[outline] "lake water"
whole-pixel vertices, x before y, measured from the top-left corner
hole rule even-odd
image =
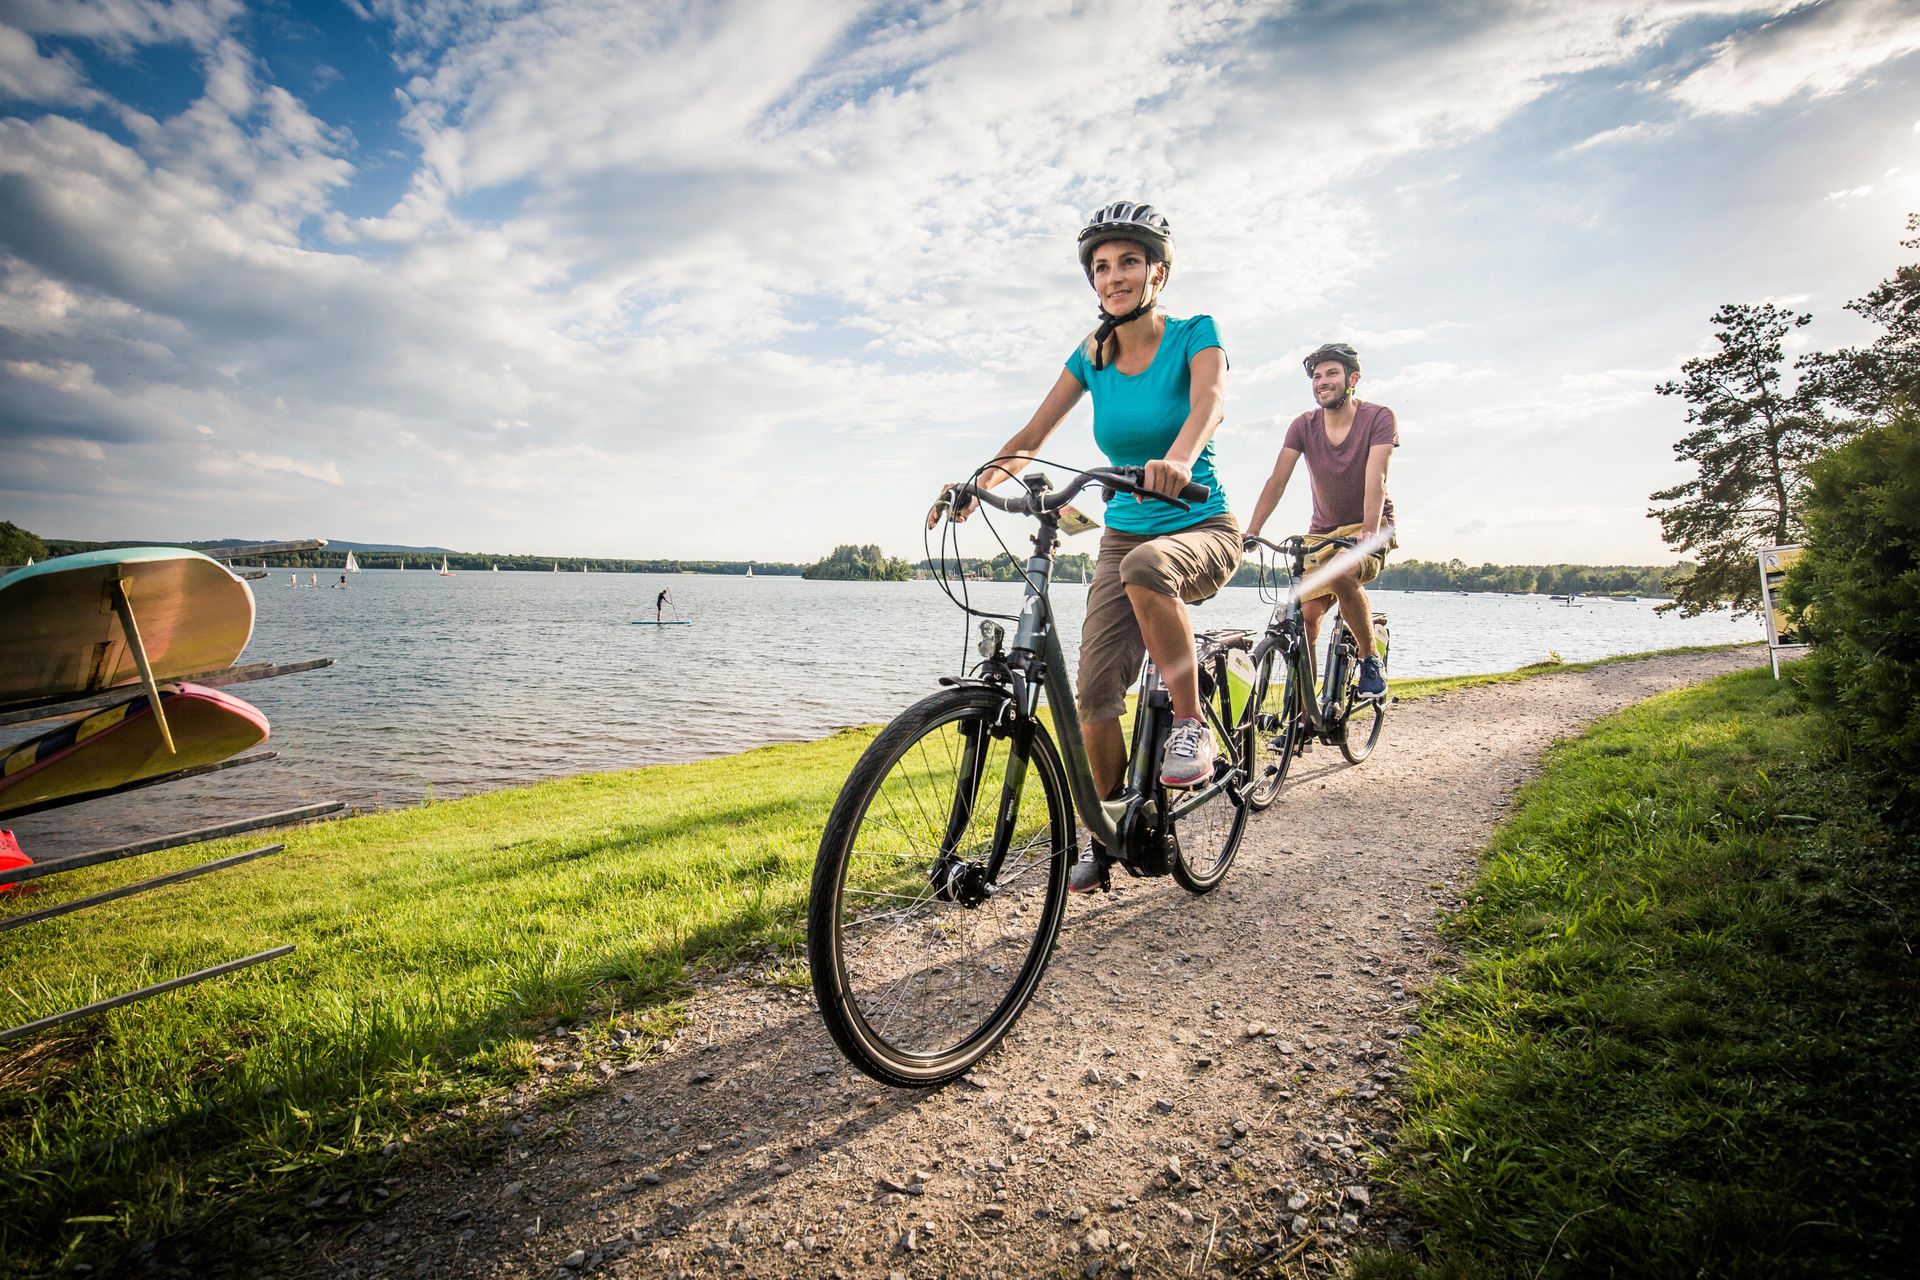
[[[47,856],[313,801],[339,799],[365,810],[484,791],[553,776],[715,756],[770,742],[812,739],[845,725],[882,720],[934,688],[970,654],[974,628],[933,583],[834,583],[793,578],[470,572],[445,579],[428,572],[373,571],[354,576],[348,589],[288,585],[285,573],[252,583],[259,608],[255,634],[242,662],[335,657],[329,669],[231,688],[268,715],[276,761],[10,822],[31,854]],[[1568,662],[1657,648],[1759,639],[1758,623],[1721,614],[1689,619],[1655,614],[1652,604],[1593,601],[1572,609],[1542,597],[1377,591],[1376,608],[1391,618],[1393,678],[1508,670],[1558,652]],[[1260,627],[1271,609],[1253,588],[1230,588],[1194,613],[1200,627]],[[1055,586],[1055,607],[1074,648],[1086,589],[1064,583]],[[691,626],[641,627],[660,588],[668,587]],[[973,583],[975,605],[1010,611],[1018,604],[1017,584]]]

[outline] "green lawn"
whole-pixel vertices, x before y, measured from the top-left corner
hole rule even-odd
[[[669,999],[692,961],[768,945],[792,948],[822,818],[871,731],[847,731],[816,743],[775,746],[709,762],[583,777],[291,830],[286,851],[202,881],[0,936],[0,1018],[8,1025],[286,941],[298,946],[292,957],[70,1026],[0,1051],[0,1169],[0,1267],[42,1269],[49,1241],[85,1237],[80,1254],[106,1260],[147,1233],[217,1226],[234,1202],[354,1178],[354,1158],[375,1152],[422,1116],[531,1069],[530,1029]],[[247,846],[230,841],[55,878],[34,908]],[[130,1143],[113,1138],[166,1128]]]
[[[801,913],[819,828],[872,729],[699,763],[580,777],[297,829],[284,835],[287,851],[210,878],[0,936],[0,1025],[11,1025],[285,942],[298,947],[291,957],[0,1048],[0,1271],[34,1272],[65,1256],[111,1265],[149,1236],[199,1235],[218,1253],[233,1222],[263,1220],[323,1190],[353,1185],[383,1146],[452,1106],[533,1070],[533,1035],[554,1019],[610,1018],[671,1003],[692,965],[768,949],[797,956]],[[27,906],[37,908],[265,842],[243,838],[52,878]],[[1479,682],[1523,678],[1542,670],[1395,684],[1403,700]]]
[[[1908,1275],[1917,1238],[1913,1188],[1920,1171],[1920,1026],[1915,941],[1920,875],[1914,844],[1841,765],[1825,724],[1805,710],[1790,687],[1757,670],[1654,699],[1603,721],[1578,740],[1558,746],[1484,856],[1480,878],[1450,928],[1467,954],[1462,974],[1431,992],[1411,1054],[1401,1141],[1384,1170],[1426,1223],[1421,1251],[1365,1257],[1358,1277]]]

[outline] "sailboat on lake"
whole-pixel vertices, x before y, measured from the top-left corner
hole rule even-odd
[[[343,568],[344,573],[359,574],[362,570],[352,550],[348,550]]]
[[[443,555],[441,564],[437,572],[437,576],[455,576],[448,566],[447,558]]]

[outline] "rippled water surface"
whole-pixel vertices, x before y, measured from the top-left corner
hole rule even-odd
[[[713,756],[768,742],[814,738],[843,725],[883,720],[959,668],[971,631],[937,585],[811,582],[793,578],[507,573],[372,572],[354,576],[347,590],[289,586],[284,575],[254,582],[259,621],[243,662],[333,656],[333,668],[229,689],[260,707],[272,723],[273,762],[13,822],[37,857],[327,798],[373,809],[486,790],[559,775]],[[1757,623],[1721,615],[1686,620],[1654,613],[1652,604],[1593,601],[1572,609],[1540,597],[1377,592],[1376,607],[1391,618],[1394,677],[1506,670],[1558,653],[1569,662],[1654,648],[1757,639]],[[1260,626],[1270,610],[1254,589],[1235,587],[1195,612],[1200,627]],[[667,586],[691,626],[633,626]],[[1060,583],[1054,601],[1067,636],[1077,641],[1085,588]],[[1019,596],[1014,584],[971,584],[975,604],[1012,610]]]

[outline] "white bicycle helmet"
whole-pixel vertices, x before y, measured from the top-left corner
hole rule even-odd
[[[1123,239],[1138,242],[1146,248],[1150,261],[1165,263],[1170,274],[1173,255],[1172,231],[1168,220],[1148,204],[1117,200],[1095,212],[1077,236],[1078,255],[1090,283],[1092,279],[1091,257],[1099,245],[1115,239]]]

